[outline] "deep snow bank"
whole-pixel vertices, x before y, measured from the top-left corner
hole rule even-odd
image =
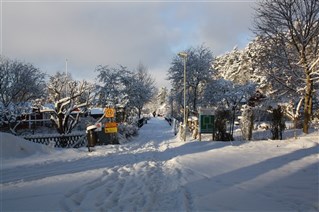
[[[19,137],[12,135],[12,134],[0,132],[0,143],[1,147],[0,154],[0,158],[1,160],[5,160],[19,158],[23,158],[28,157],[32,155],[39,154],[47,154],[51,152],[52,148],[48,147],[48,146],[31,142]]]

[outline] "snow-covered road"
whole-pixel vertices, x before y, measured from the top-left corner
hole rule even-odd
[[[61,208],[68,211],[81,210],[85,210],[134,211],[175,210],[184,211],[190,209],[190,205],[187,192],[181,185],[182,180],[181,171],[170,160],[174,154],[162,154],[162,152],[171,151],[169,147],[174,140],[169,126],[165,121],[158,119],[154,119],[150,123],[141,129],[139,139],[126,145],[121,146],[117,146],[116,154],[110,155],[106,158],[99,161],[94,161],[100,169],[104,165],[102,174],[96,178],[74,189],[70,190],[65,194],[65,198],[61,203]]]
[[[170,127],[163,119],[154,119],[141,129],[139,137],[124,145],[120,145],[96,147],[94,152],[88,153],[85,148],[81,149],[76,153],[70,154],[70,150],[62,151],[70,157],[61,159],[52,157],[57,154],[50,155],[47,159],[40,158],[35,162],[12,166],[5,164],[6,169],[2,170],[1,183],[3,194],[2,204],[5,209],[32,210],[38,209],[63,210],[67,211],[86,210],[136,211],[169,210],[189,210],[191,206],[188,193],[181,184],[183,181],[180,170],[172,160],[177,154],[174,150],[174,144],[178,144],[174,137]],[[54,193],[61,196],[59,202],[50,209],[40,201],[42,196],[46,202],[47,195],[51,190],[46,191],[45,187],[53,183],[57,184],[54,189],[61,188]],[[33,186],[43,183],[45,184],[39,193],[30,195],[29,188],[33,194]],[[71,186],[62,181],[67,178]],[[15,205],[21,200],[22,206]],[[19,194],[20,189],[24,190],[23,194]],[[53,202],[57,198],[52,198]],[[58,182],[61,181],[62,187]]]
[[[318,134],[313,135],[296,140],[248,142],[201,142],[195,141],[181,142],[176,138],[167,122],[161,118],[154,118],[140,129],[138,137],[123,145],[112,145],[95,147],[95,151],[89,153],[86,148],[74,149],[53,149],[23,157],[12,158],[2,157],[1,166],[1,211],[177,211],[226,210],[230,211],[243,210],[319,211],[318,196]],[[28,148],[19,146],[19,150]]]

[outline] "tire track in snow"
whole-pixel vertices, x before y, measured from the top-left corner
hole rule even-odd
[[[105,170],[101,176],[94,180],[83,185],[79,188],[67,192],[61,203],[61,209],[65,211],[83,210],[87,210],[91,209],[103,211],[133,211],[173,210],[177,210],[190,211],[190,195],[180,183],[182,180],[181,172],[176,168],[171,166],[166,166],[166,162],[146,161],[131,165],[116,167],[109,170]]]

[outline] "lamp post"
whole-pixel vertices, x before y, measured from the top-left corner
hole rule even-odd
[[[184,131],[183,138],[185,142],[186,140],[186,129],[187,125],[186,114],[186,66],[187,56],[188,56],[186,52],[181,52],[177,54],[179,55],[178,56],[184,59]]]

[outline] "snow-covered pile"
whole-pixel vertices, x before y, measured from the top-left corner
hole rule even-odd
[[[0,132],[0,143],[1,147],[0,154],[0,159],[3,160],[21,158],[23,158],[34,155],[45,155],[51,152],[52,150],[51,148],[45,145],[38,144],[13,135],[12,134]]]

